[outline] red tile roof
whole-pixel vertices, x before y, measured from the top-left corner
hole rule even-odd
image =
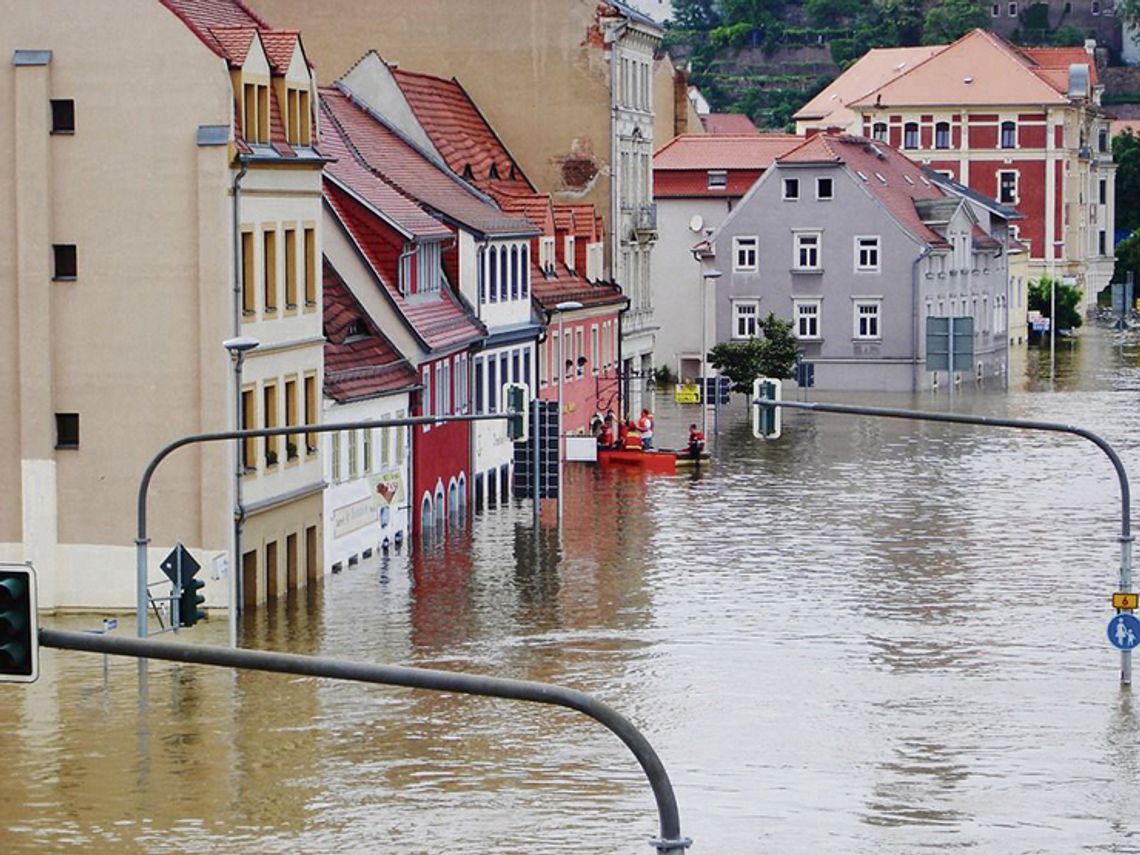
[[[232,65],[239,66],[245,62],[257,31],[256,27],[241,26],[237,27],[211,27],[208,32],[215,38],[224,51],[223,55]]]
[[[397,132],[337,88],[325,88],[321,90],[322,105],[328,109],[326,115],[336,124],[361,161],[393,187],[433,212],[461,224],[474,231],[489,235],[522,235],[534,232],[528,222],[507,215],[465,183],[432,161]]]
[[[445,284],[436,296],[418,295],[410,301],[400,293],[397,283],[397,261],[403,241],[388,224],[342,189],[330,182],[325,182],[324,195],[337,219],[368,262],[394,307],[429,350],[445,350],[471,343],[484,337],[487,330],[461,306]]]
[[[766,169],[778,155],[783,154],[802,143],[803,138],[795,135],[775,133],[725,135],[697,134],[679,135],[657,151],[653,159],[653,170]]]
[[[262,31],[261,36],[265,51],[272,70],[277,73],[283,74],[288,70],[295,48],[299,41],[299,31],[291,30]]]
[[[390,67],[391,72],[419,123],[448,166],[453,172],[482,187],[482,182],[500,182],[507,186],[502,189],[535,190],[498,136],[464,89],[455,79],[447,80],[431,75]]]
[[[570,271],[562,264],[556,265],[553,275],[547,277],[539,267],[536,262],[532,262],[531,280],[532,296],[539,306],[547,311],[552,311],[560,302],[575,301],[582,303],[584,308],[608,305],[619,305],[627,300],[619,287],[612,283],[590,283],[577,274]],[[532,260],[537,257],[537,252],[531,251]]]
[[[158,0],[181,19],[198,37],[206,45],[221,57],[229,59],[226,47],[211,30],[219,28],[253,28],[258,30],[269,29],[269,25],[241,0]]]
[[[710,113],[700,117],[701,123],[707,134],[716,135],[758,133],[758,130],[750,118],[744,114],[728,113]]]
[[[415,370],[382,333],[367,312],[357,301],[338,273],[326,259],[323,271],[323,321],[326,340],[324,348],[324,392],[338,402],[358,400],[407,389],[416,385],[417,377]]]
[[[890,212],[901,225],[917,237],[933,245],[946,246],[945,239],[924,222],[915,207],[915,201],[947,198],[947,194],[924,176],[921,167],[887,144],[856,136],[821,133],[808,138],[801,146],[776,159],[780,166],[802,164],[843,164],[863,182],[863,186]]]
[[[410,238],[425,239],[445,239],[453,236],[453,232],[366,167],[360,160],[332,121],[326,121],[322,138],[322,150],[336,161],[326,165],[326,175],[367,203]],[[322,102],[322,114],[328,119],[328,113]]]

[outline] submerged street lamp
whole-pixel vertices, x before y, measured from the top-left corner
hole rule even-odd
[[[712,269],[702,269],[701,274],[701,375],[703,386],[701,390],[702,419],[701,426],[702,434],[707,438],[708,432],[707,424],[708,404],[707,400],[709,384],[707,358],[708,347],[707,342],[707,286],[709,282],[715,283],[723,274],[720,270]]]

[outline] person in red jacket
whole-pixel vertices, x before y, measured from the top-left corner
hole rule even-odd
[[[693,459],[698,459],[704,450],[705,444],[705,440],[704,436],[695,423],[690,425],[688,439],[688,448],[689,456]]]
[[[643,448],[648,450],[652,447],[653,431],[653,417],[648,409],[643,409],[637,425],[638,431],[640,432]]]

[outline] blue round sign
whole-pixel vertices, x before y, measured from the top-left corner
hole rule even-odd
[[[1112,645],[1121,650],[1130,651],[1140,645],[1140,619],[1130,613],[1120,613],[1113,617],[1109,622],[1107,630],[1108,639]]]

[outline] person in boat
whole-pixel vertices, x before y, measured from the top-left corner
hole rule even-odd
[[[625,450],[643,450],[641,434],[636,424],[628,419],[625,426],[625,436],[621,446]]]
[[[704,450],[705,444],[705,439],[703,434],[695,423],[690,425],[688,437],[688,453],[690,458],[694,459],[698,459]]]
[[[597,443],[599,448],[607,449],[614,447],[616,440],[614,429],[614,420],[608,415],[597,434]]]
[[[652,446],[653,434],[653,417],[648,409],[643,409],[637,425],[641,437],[643,449],[649,450]]]

